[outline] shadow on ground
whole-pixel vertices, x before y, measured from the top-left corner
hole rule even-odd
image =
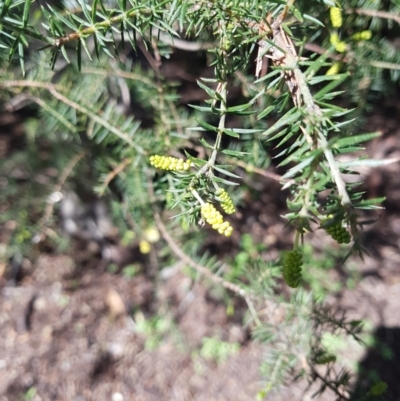
[[[359,400],[364,399],[374,384],[382,381],[387,384],[387,389],[384,394],[376,397],[376,399],[392,401],[400,399],[400,328],[396,327],[392,328],[382,326],[377,328],[374,334],[374,346],[367,351],[366,355],[359,363],[359,373],[352,397],[353,400]]]

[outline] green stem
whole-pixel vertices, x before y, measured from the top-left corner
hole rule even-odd
[[[154,11],[151,9],[143,7],[144,8],[136,9],[133,11],[124,12],[118,15],[105,20],[101,22],[96,23],[82,30],[76,31],[62,37],[55,39],[53,46],[60,47],[71,41],[77,40],[83,37],[86,37],[100,30],[108,29],[113,25],[118,23],[124,20],[133,18],[144,14],[151,15]]]
[[[349,216],[351,215],[352,207],[352,203],[348,194],[345,183],[342,178],[340,170],[331,150],[324,134],[319,127],[316,130],[318,137],[318,145],[323,152],[328,163],[333,179],[335,182],[338,192],[341,203]]]
[[[198,193],[195,189],[192,189],[190,192],[192,193],[193,197],[197,199],[200,204],[200,205],[204,205],[205,203]]]
[[[225,129],[226,114],[226,110],[227,88],[227,82],[223,82],[220,94],[222,99],[221,102],[221,115],[218,127],[218,131],[212,154],[209,161],[212,166],[214,166],[216,159],[217,154],[220,147],[223,134],[223,130]]]
[[[220,147],[224,128],[225,128],[226,114],[227,86],[227,82],[221,82],[221,89],[219,93],[221,97],[221,114],[219,122],[216,140],[214,144],[213,150],[211,155],[208,161],[199,171],[196,176],[199,176],[207,172],[211,177],[213,174],[212,169],[215,164],[217,155]]]
[[[294,249],[297,249],[299,246],[300,237],[301,235],[300,231],[298,231],[296,230],[294,245]]]

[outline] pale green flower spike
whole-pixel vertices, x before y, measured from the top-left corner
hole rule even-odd
[[[231,214],[235,213],[236,210],[232,200],[228,193],[223,189],[219,189],[216,194],[220,200],[220,203],[222,208],[225,212],[227,214]]]
[[[335,240],[340,244],[348,244],[351,240],[351,236],[349,232],[342,226],[342,222],[337,222],[334,224],[328,224],[331,223],[329,216],[328,218],[322,221],[321,223],[321,227]]]
[[[296,250],[291,251],[286,253],[283,263],[283,276],[285,281],[289,287],[294,288],[298,287],[300,283],[302,276],[302,267],[303,263],[302,258],[302,254]]]

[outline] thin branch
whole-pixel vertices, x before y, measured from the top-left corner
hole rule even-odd
[[[400,15],[397,14],[393,12],[389,12],[381,11],[370,9],[356,8],[358,9],[350,10],[346,12],[350,14],[355,12],[360,15],[366,15],[368,16],[381,18],[385,19],[392,20],[400,24]]]
[[[160,66],[158,62],[146,48],[143,43],[144,42],[138,42],[138,46],[149,64],[154,71],[158,74],[160,73],[160,69],[159,68]]]
[[[0,83],[0,87],[32,87],[45,89],[53,95],[57,99],[83,114],[85,114],[91,119],[104,127],[134,148],[141,154],[147,154],[140,146],[133,142],[129,136],[94,112],[82,105],[77,103],[58,92],[55,85],[49,83],[36,81],[29,81],[17,80],[15,81],[8,81]]]
[[[0,82],[0,87],[32,87],[37,88],[48,89],[49,85],[53,87],[55,89],[62,90],[66,88],[60,85],[52,84],[45,82],[38,81],[18,80],[7,80],[9,81]]]
[[[336,394],[339,398],[339,400],[346,400],[344,401],[350,400],[350,398],[340,392],[338,387],[336,383],[333,383],[320,374],[319,374],[315,368],[311,366],[311,374],[313,375],[321,381],[323,382],[326,387],[327,387]]]
[[[162,220],[160,215],[158,211],[154,210],[154,216],[156,224],[162,236],[169,246],[174,254],[181,260],[201,274],[212,280],[214,282],[221,285],[225,288],[248,300],[250,296],[246,290],[235,284],[227,281],[226,280],[210,271],[207,267],[201,265],[188,256],[175,241],[169,233]],[[153,187],[151,180],[148,180],[148,190],[151,204],[154,204],[155,198]]]
[[[271,24],[273,46],[263,40],[260,41],[260,46],[266,48],[270,47],[270,57],[276,66],[284,69],[282,74],[290,93],[293,102],[296,107],[300,107],[304,106],[307,114],[307,119],[306,124],[314,126],[316,134],[312,141],[309,136],[306,127],[301,127],[310,146],[319,147],[323,152],[329,165],[334,180],[343,206],[347,211],[350,216],[352,204],[338,166],[330,149],[327,141],[321,130],[321,120],[323,113],[319,106],[316,104],[308,86],[306,78],[298,65],[298,57],[294,46],[290,38],[282,27],[282,22],[284,17],[283,13]],[[259,29],[264,28],[260,25]]]
[[[370,61],[368,64],[374,67],[379,68],[385,69],[400,70],[400,64],[393,63],[382,61]]]
[[[48,86],[47,90],[57,99],[80,112],[89,116],[93,120],[107,129],[136,149],[140,154],[145,154],[145,151],[138,145],[133,142],[129,136],[116,127],[112,125],[107,121],[90,110],[83,106],[71,100],[55,90],[53,86]]]
[[[97,32],[102,30],[106,30],[110,28],[115,24],[122,22],[123,20],[135,18],[139,15],[151,15],[154,11],[151,9],[142,8],[132,11],[128,12],[124,12],[118,15],[97,23],[96,23],[89,27],[81,30],[73,32],[64,36],[54,39],[54,46],[59,47],[59,48],[65,45],[66,43],[84,38]]]
[[[377,68],[397,70],[400,70],[400,64],[387,62],[383,61],[375,61],[363,60],[363,64],[364,63]],[[349,63],[354,61],[359,64],[361,60],[354,60],[354,52],[348,52],[347,56],[343,57],[342,55],[331,53],[327,55],[328,58],[345,63]],[[327,50],[321,46],[313,43],[306,43],[304,46],[305,49],[319,54],[324,55],[327,53]]]
[[[70,175],[77,164],[86,154],[86,150],[80,152],[71,159],[60,175],[57,183],[53,189],[52,193],[56,193],[61,191],[63,186],[67,179]],[[38,241],[43,240],[44,227],[50,219],[53,213],[55,202],[48,202],[45,208],[42,216],[38,222],[39,231],[37,235]]]
[[[175,48],[190,52],[195,52],[203,50],[211,49],[215,48],[215,44],[211,42],[202,42],[190,41],[177,38],[172,38],[168,35],[161,31],[159,34],[159,37],[161,41]],[[153,35],[157,37],[157,31]]]
[[[234,164],[246,170],[246,172],[251,173],[255,173],[278,182],[292,182],[293,180],[284,179],[279,175],[265,170],[248,163],[242,161],[237,159],[232,158],[228,158],[227,161],[232,164]]]
[[[239,286],[225,280],[221,277],[211,272],[208,268],[204,266],[199,264],[182,251],[180,247],[174,240],[169,233],[164,224],[159,213],[154,211],[155,222],[161,234],[164,239],[168,244],[174,254],[181,260],[201,274],[212,280],[214,282],[223,286],[224,288],[229,290],[246,299],[250,296],[246,291]]]
[[[334,327],[338,327],[344,331],[348,336],[352,336],[356,341],[360,343],[367,348],[367,345],[363,339],[354,331],[348,328],[346,324],[347,323],[344,319],[345,315],[343,310],[342,315],[343,317],[340,319],[335,317],[332,311],[329,307],[318,307],[320,308],[313,307],[312,311],[313,315],[313,319],[318,322],[321,327],[325,323],[329,323]]]
[[[112,75],[124,78],[131,80],[138,81],[142,82],[150,87],[157,88],[157,86],[154,81],[151,80],[140,74],[132,72],[124,71],[120,69],[115,66],[105,69],[93,67],[83,67],[81,71],[83,73],[90,74],[94,74],[107,76]]]
[[[107,76],[111,75],[131,80],[143,82],[145,84],[153,88],[157,89],[160,87],[155,82],[151,80],[140,74],[132,72],[125,71],[114,66],[111,68],[104,69],[98,68],[82,68],[81,73],[94,74]],[[169,107],[178,132],[183,135],[183,129],[180,123],[180,118],[176,109],[175,105],[173,101],[167,99],[168,107]]]
[[[118,165],[111,171],[108,173],[99,191],[100,195],[102,195],[107,187],[108,187],[109,183],[118,175],[132,162],[132,158],[126,158]]]
[[[305,43],[303,48],[314,53],[320,54],[322,55],[326,55],[326,57],[337,61],[347,62],[348,60],[347,58],[342,55],[334,53],[328,53],[327,55],[328,50],[323,47],[314,43]]]
[[[244,169],[248,173],[254,173],[260,175],[278,182],[284,182],[289,184],[295,181],[290,179],[285,179],[280,175],[265,170],[261,168],[255,166],[251,164],[235,158],[230,158],[226,158],[226,162],[235,165]],[[184,147],[197,150],[195,151],[200,151],[197,146],[195,146],[191,143],[187,143]],[[203,150],[203,148],[200,149]]]
[[[46,102],[39,97],[24,93],[23,95],[17,96],[18,98],[11,99],[9,103],[6,107],[8,111],[13,112],[27,105],[20,101],[22,100],[28,100],[30,104],[31,101],[36,103],[45,110],[51,114],[63,124],[66,128],[72,132],[76,132],[77,128],[64,117],[55,110],[49,106]],[[16,105],[16,99],[19,102]]]

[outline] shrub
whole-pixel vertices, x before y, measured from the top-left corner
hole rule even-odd
[[[391,162],[366,159],[361,144],[377,137],[380,133],[359,133],[357,118],[399,80],[398,60],[400,56],[391,40],[395,33],[395,2],[391,2],[388,12],[381,11],[381,2],[348,1],[344,6],[330,0],[276,1],[242,0],[207,1],[199,0],[121,0],[65,1],[62,5],[38,4],[29,0],[2,0],[0,4],[0,55],[13,66],[19,62],[20,69],[7,68],[3,62],[0,81],[2,102],[15,109],[27,105],[38,114],[26,121],[27,141],[24,158],[18,152],[2,163],[2,172],[20,170],[25,174],[51,167],[63,172],[57,181],[53,175],[41,182],[26,182],[18,187],[25,195],[15,198],[18,175],[9,175],[2,201],[16,200],[2,221],[13,219],[11,215],[28,209],[27,200],[34,207],[20,219],[6,253],[7,257],[25,252],[24,244],[39,243],[48,235],[53,213],[52,206],[45,206],[46,195],[60,193],[66,180],[75,175],[75,182],[101,196],[110,195],[113,215],[123,238],[138,238],[145,253],[150,252],[160,234],[169,247],[161,256],[178,258],[226,289],[246,299],[254,322],[255,336],[276,345],[285,342],[292,346],[269,353],[266,362],[270,369],[267,387],[282,382],[289,371],[299,368],[298,360],[308,360],[308,368],[300,367],[300,371],[311,373],[311,378],[320,378],[313,365],[335,363],[335,358],[318,343],[310,322],[320,327],[328,323],[356,337],[353,322],[338,321],[326,310],[324,315],[316,314],[312,296],[303,287],[301,272],[303,244],[309,232],[321,228],[340,244],[348,244],[348,253],[363,253],[360,230],[364,224],[363,210],[376,209],[383,199],[365,199],[359,182],[344,180],[345,175],[357,175],[359,166],[374,166]],[[229,217],[238,206],[245,209],[243,175],[250,177],[255,171],[281,181],[287,197],[287,222],[294,228],[293,247],[280,261],[270,264],[256,257],[247,258],[243,281],[229,281],[214,272],[223,265],[215,256],[200,257],[204,235],[210,228],[228,238],[240,230]],[[160,65],[176,48],[197,52],[207,48],[207,61],[214,74],[196,81],[206,97],[204,102],[188,105],[181,103],[175,81],[164,79]],[[284,309],[284,322],[266,322],[257,315],[265,299],[275,308],[282,277],[292,287],[301,287],[278,306]],[[324,380],[320,390],[330,387],[343,397],[337,388],[349,386],[348,374],[343,374],[329,387]],[[282,177],[266,172],[273,156],[278,160]],[[138,53],[146,55],[152,68],[142,68]],[[141,111],[143,124],[130,111],[131,107]],[[274,340],[273,329],[287,333]],[[165,222],[171,209],[175,217]],[[352,155],[352,160],[342,158],[346,154]],[[237,96],[230,95],[238,87]]]

